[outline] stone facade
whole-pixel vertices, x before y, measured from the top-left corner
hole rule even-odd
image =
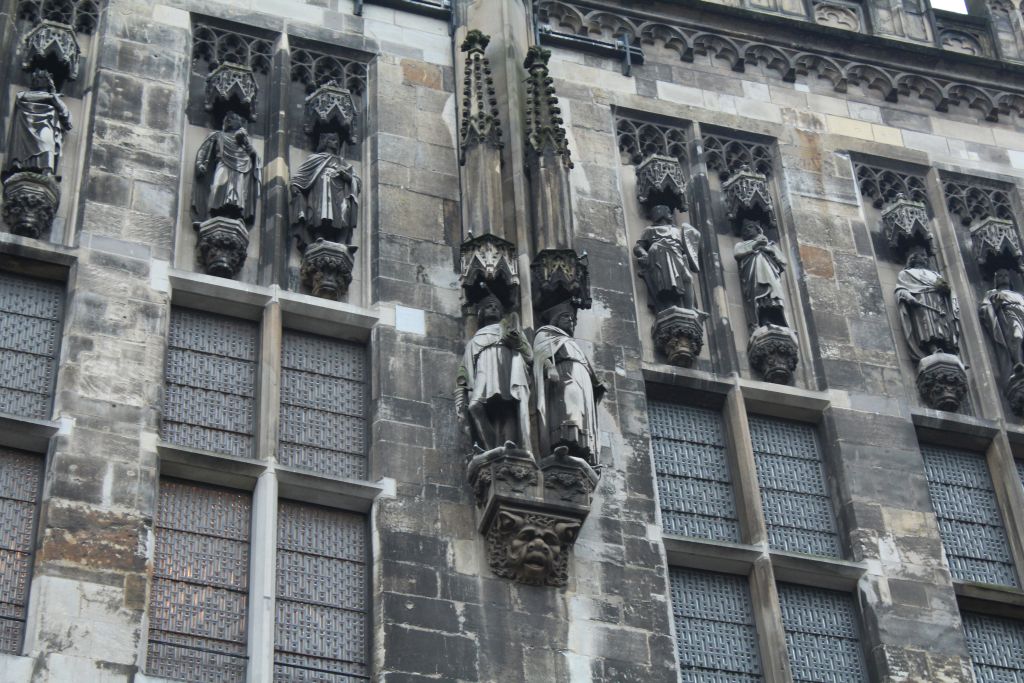
[[[0,680],[38,683],[320,680],[613,683],[694,680],[724,671],[734,679],[969,683],[1024,675],[1024,660],[993,656],[1024,638],[1024,308],[1020,225],[1024,209],[1024,20],[1011,0],[971,3],[968,16],[931,10],[926,2],[753,0],[697,3],[546,0],[6,0],[0,3],[0,144],[5,232],[0,233],[0,504],[0,571]],[[474,342],[489,350],[524,367],[516,393],[473,406]],[[59,160],[26,167],[13,130],[30,123],[36,146]],[[50,110],[25,114],[26,91]]]

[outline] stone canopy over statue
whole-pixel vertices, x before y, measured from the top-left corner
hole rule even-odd
[[[592,465],[597,463],[598,445],[597,405],[607,388],[600,382],[590,361],[578,342],[573,337],[576,325],[576,311],[568,302],[546,311],[543,316],[545,324],[536,331],[533,348],[535,395],[542,452],[552,453],[559,448],[566,448],[568,454],[585,460]]]
[[[57,176],[65,135],[72,129],[70,113],[56,89],[50,74],[40,69],[33,71],[31,78],[32,86],[30,90],[20,92],[16,97],[4,176],[19,172],[33,172],[45,175]]]
[[[211,133],[200,146],[195,163],[195,183],[193,193],[193,214],[197,224],[215,217],[238,219],[250,226],[254,223],[261,190],[261,163],[244,126],[245,120],[238,114],[230,110],[224,117],[222,130]]]

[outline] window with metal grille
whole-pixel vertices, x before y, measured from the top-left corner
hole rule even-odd
[[[680,680],[686,683],[713,681],[717,683],[751,683],[762,680],[761,669],[750,591],[746,578],[691,569],[670,568],[671,596],[680,665]]]
[[[285,330],[283,337],[280,400],[280,431],[278,455],[280,463],[314,471],[323,474],[348,478],[363,478],[367,476],[366,447],[366,375],[365,348],[360,345],[317,335]]]
[[[921,448],[931,500],[937,517],[940,534],[954,580],[1016,586],[1017,582],[1008,541],[987,464],[983,455],[969,451],[928,445]]]
[[[653,400],[648,402],[651,439],[663,525],[666,533],[738,542],[740,537],[733,491],[725,453],[722,418],[719,411]]]
[[[22,646],[34,546],[34,537],[42,472],[42,458],[36,455],[8,449],[0,449],[0,652],[18,654]]]
[[[1016,460],[1015,462],[1018,475],[1019,480],[1020,479],[1022,486],[1024,486],[1024,460]]]
[[[57,369],[64,295],[64,284],[0,272],[0,412],[25,418],[50,420]]]
[[[340,683],[368,679],[367,652],[366,520],[363,515],[281,500],[278,515],[274,680],[281,683],[306,682]]]
[[[156,545],[150,603],[147,672],[156,676],[201,683],[231,683],[245,680],[251,496],[246,493],[161,478],[154,529]]]
[[[252,322],[184,308],[174,307],[171,312],[166,365],[164,409],[160,435],[164,441],[186,447],[249,458],[254,457],[253,446],[258,325]]]
[[[761,497],[770,545],[781,550],[833,557],[841,555],[835,517],[826,484],[817,437],[813,427],[799,422],[750,415],[749,426],[761,492]]]
[[[794,681],[827,681],[831,683],[860,683],[868,681],[861,646],[856,610],[852,596],[841,592],[792,584],[779,583],[778,591],[789,660]]]
[[[1024,680],[1024,621],[966,612],[962,616],[964,629],[977,683],[1010,683]]]

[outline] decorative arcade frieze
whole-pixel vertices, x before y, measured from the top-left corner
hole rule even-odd
[[[460,140],[467,237],[461,247],[461,281],[464,309],[471,332],[456,380],[456,409],[473,451],[467,456],[467,478],[474,491],[479,513],[479,528],[486,540],[488,562],[496,575],[534,585],[563,586],[568,582],[569,554],[587,514],[599,476],[597,406],[605,389],[586,353],[574,337],[578,310],[591,305],[587,257],[574,249],[568,173],[572,166],[552,81],[547,71],[548,51],[531,47],[524,62],[527,80],[525,158],[531,198],[532,241],[536,251],[529,270],[531,299],[521,302],[518,247],[505,234],[502,212],[501,126],[486,50],[489,38],[471,29],[462,44],[465,62]],[[529,303],[538,326],[531,339],[521,325],[520,306]]]

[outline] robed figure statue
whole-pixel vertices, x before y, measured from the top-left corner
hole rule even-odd
[[[919,246],[911,249],[908,255],[906,267],[898,274],[895,292],[903,331],[913,359],[917,361],[926,356],[939,352],[958,355],[960,330],[959,325],[960,313],[957,299],[941,274],[931,269],[929,256],[925,248]]]
[[[642,278],[647,286],[649,307],[657,313],[673,306],[677,306],[694,309],[694,276],[699,270],[700,232],[688,223],[678,228],[673,222],[672,209],[665,205],[655,205],[651,211],[652,224],[645,229],[633,249]]]
[[[487,295],[477,306],[479,329],[467,344],[462,365],[458,372],[456,398],[457,409],[468,425],[471,437],[476,445],[486,451],[503,446],[529,449],[529,366],[532,361],[532,351],[513,314],[505,318],[501,301],[495,295]]]
[[[321,237],[327,240],[350,244],[357,222],[360,181],[352,166],[341,157],[341,139],[339,133],[331,132],[320,135],[318,151],[307,159],[291,177],[292,208],[292,226],[305,226],[311,240]]]
[[[778,246],[765,235],[759,222],[752,220],[744,220],[742,228],[742,240],[734,246],[734,257],[738,263],[744,299],[750,325],[754,328],[772,324],[788,328],[786,312],[786,296],[782,278],[787,264]]]
[[[24,171],[56,176],[62,151],[64,135],[71,130],[70,113],[56,89],[49,73],[41,68],[31,74],[31,89],[17,94],[14,108],[11,134],[7,152],[6,175]]]
[[[543,453],[550,454],[560,446],[568,447],[568,454],[582,458],[592,464],[596,463],[598,451],[597,405],[607,389],[599,380],[590,361],[573,336],[576,324],[576,310],[569,304],[561,304],[543,314],[547,323],[536,331],[534,342],[534,390],[540,430],[540,443]]]
[[[994,273],[994,288],[988,291],[979,306],[979,311],[982,321],[995,343],[1009,360],[1014,375],[1024,375],[1024,296],[1013,289],[1011,281],[1011,270],[1001,269]]]
[[[230,110],[224,117],[222,130],[211,133],[200,146],[195,165],[195,182],[193,192],[193,210],[196,222],[201,222],[216,216],[241,219],[249,226],[254,222],[261,189],[261,166],[259,158],[244,127],[244,118]]]

